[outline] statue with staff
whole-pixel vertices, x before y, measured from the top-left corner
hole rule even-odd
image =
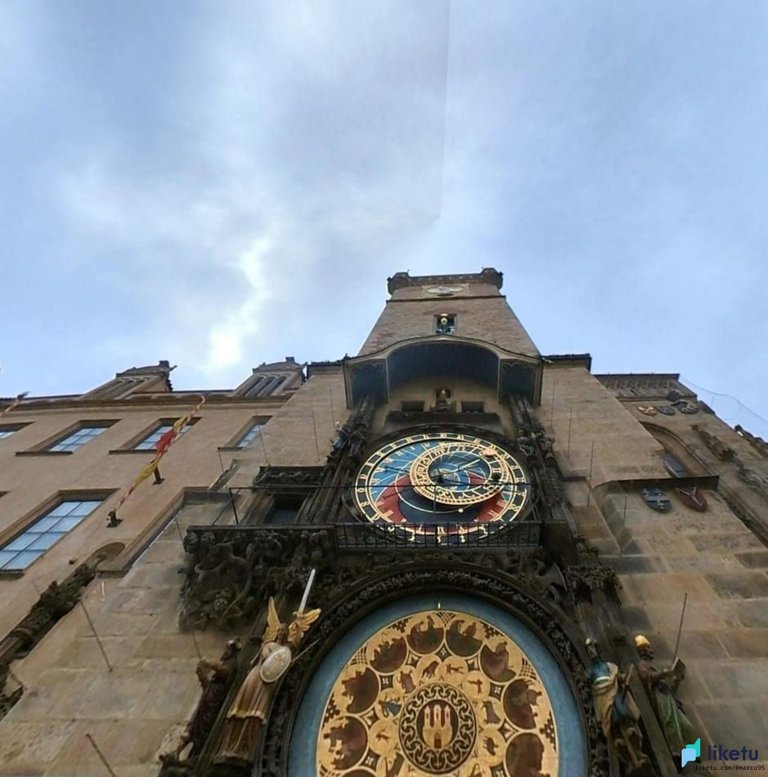
[[[684,598],[672,663],[668,668],[660,669],[655,665],[654,653],[651,643],[644,635],[638,634],[634,640],[639,658],[637,665],[638,672],[649,693],[653,707],[671,751],[677,756],[686,744],[695,740],[694,727],[677,695],[678,688],[685,677],[685,665],[678,656],[679,648],[688,596],[686,591]]]
[[[261,649],[252,662],[248,673],[226,714],[222,733],[216,751],[216,760],[233,759],[250,763],[254,761],[258,742],[276,684],[296,659],[296,653],[307,631],[320,615],[320,609],[306,610],[306,604],[315,574],[314,568],[310,574],[299,608],[289,624],[282,623],[278,615],[274,599],[270,597],[268,606],[267,623],[262,639]]]

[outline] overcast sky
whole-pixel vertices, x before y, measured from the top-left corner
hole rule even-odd
[[[386,300],[386,277],[402,269],[414,274],[473,272],[490,265],[504,271],[507,297],[543,353],[590,352],[599,372],[680,372],[727,419],[768,435],[768,428],[744,406],[768,419],[768,262],[768,3],[694,0],[533,0],[489,3],[440,1],[108,2],[0,2],[0,225],[3,241],[0,278],[0,396],[85,391],[128,367],[170,359],[176,388],[230,388],[262,361],[330,359],[356,353]]]

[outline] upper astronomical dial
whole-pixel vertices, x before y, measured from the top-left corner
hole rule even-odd
[[[501,491],[509,480],[509,470],[503,457],[495,446],[490,446],[480,441],[446,440],[416,456],[409,472],[411,482],[417,494],[442,504],[455,505],[471,505],[485,500]]]
[[[362,466],[356,479],[354,493],[358,509],[372,522],[390,525],[406,524],[406,531],[416,533],[443,533],[464,535],[477,531],[484,535],[517,517],[525,508],[530,497],[530,488],[524,470],[510,453],[495,443],[473,435],[450,432],[440,432],[409,435],[389,443],[374,452]],[[432,524],[433,530],[425,529]]]

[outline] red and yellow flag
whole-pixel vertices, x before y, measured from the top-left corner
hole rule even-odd
[[[173,443],[180,435],[183,429],[200,410],[206,401],[205,397],[201,395],[200,400],[193,410],[175,421],[171,428],[162,435],[158,440],[155,447],[155,456],[139,473],[130,487],[122,496],[117,506],[116,510],[120,508],[137,487],[157,470],[160,461]]]

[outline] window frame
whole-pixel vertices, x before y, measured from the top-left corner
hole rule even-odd
[[[0,443],[4,440],[9,439],[14,436],[17,432],[30,425],[31,422],[11,422],[9,423],[0,423]]]
[[[33,540],[23,548],[10,550],[17,555],[28,550],[41,551],[23,567],[10,568],[0,567],[0,577],[17,577],[23,575],[27,569],[43,557],[54,547],[69,536],[105,504],[114,490],[99,490],[59,492],[31,511],[0,533],[0,563],[7,563],[13,559],[2,561],[3,553],[8,552],[8,546],[17,542],[26,534],[37,534],[41,537],[54,534],[59,536],[43,548],[30,549],[30,545],[41,540]],[[84,504],[82,503],[97,502],[88,512],[81,516],[71,516],[72,510],[59,516],[51,516],[50,514],[68,502]],[[50,530],[66,519],[78,517],[78,521],[64,531],[56,532]],[[58,519],[45,530],[40,532],[30,532],[32,528],[44,519],[56,518]]]
[[[253,442],[256,438],[262,434],[268,420],[257,417],[254,418],[244,433],[240,435],[236,447],[241,450],[242,450]],[[251,435],[250,439],[244,443],[245,439],[250,435]]]
[[[140,433],[131,438],[122,447],[108,451],[111,454],[152,454],[156,453],[155,443],[152,447],[142,448],[136,447],[144,442],[165,426],[169,428],[177,421],[184,416],[183,414],[173,417],[162,417],[144,428]],[[194,426],[200,421],[200,417],[198,416],[190,419],[179,434],[179,438],[183,436]],[[162,431],[158,438],[162,435]]]
[[[58,435],[56,439],[38,450],[42,452],[53,453],[73,453],[101,435],[107,429],[114,425],[118,421],[111,419],[97,419],[93,420],[82,421],[67,430],[62,434]],[[62,450],[55,450],[55,448],[71,438],[76,436],[81,432],[87,430],[95,430],[97,429],[101,430],[96,434],[90,435],[82,442],[72,449]]]
[[[446,336],[455,334],[458,322],[458,315],[455,313],[442,312],[434,315],[433,334],[440,336]],[[449,331],[445,332],[439,332],[440,320],[442,317],[446,317],[448,320]]]
[[[268,423],[273,416],[261,415],[251,416],[249,421],[239,429],[236,435],[229,440],[226,445],[219,446],[218,450],[225,451],[241,451],[246,449],[240,444],[242,440],[255,425],[260,424],[262,429],[263,435],[263,429]]]
[[[119,419],[108,419],[99,418],[93,419],[78,420],[35,445],[30,448],[16,452],[16,456],[63,456],[72,455],[75,451],[100,435],[95,435],[73,450],[52,450],[52,448],[84,428],[101,428],[106,429],[118,423]]]

